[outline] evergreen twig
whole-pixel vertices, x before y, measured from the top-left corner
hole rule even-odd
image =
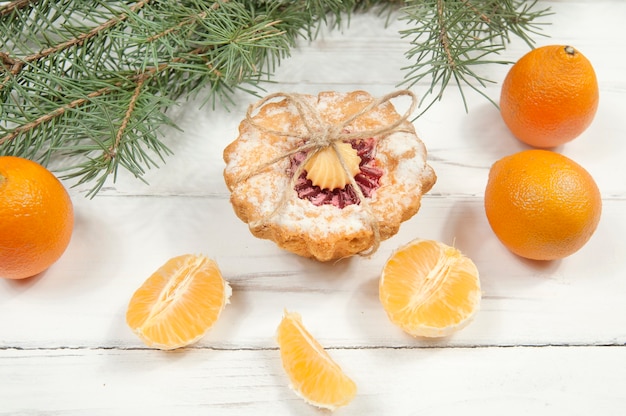
[[[504,62],[489,58],[502,50],[512,34],[532,45],[532,36],[539,34],[540,20],[549,10],[537,10],[535,2],[488,0],[190,0],[169,1],[149,0],[132,1],[94,0],[13,0],[0,4],[0,153],[32,158],[46,164],[53,158],[67,160],[65,178],[75,178],[77,184],[94,181],[88,196],[96,195],[112,174],[114,180],[119,168],[126,169],[141,180],[147,168],[157,167],[171,152],[158,137],[161,126],[175,126],[165,112],[181,98],[190,98],[201,91],[214,106],[218,100],[226,106],[236,89],[257,94],[263,81],[270,79],[275,69],[297,44],[298,39],[314,39],[322,23],[336,28],[352,13],[377,9],[379,13],[396,11],[411,27],[399,34],[412,40],[403,84],[409,87],[429,79],[429,92],[434,98],[422,111],[429,109],[452,80],[457,85],[464,99],[463,87],[468,86],[488,98],[482,89],[488,81],[471,69],[479,65]]]
[[[494,58],[505,49],[511,34],[518,36],[532,48],[533,42],[531,35],[539,35],[540,19],[550,14],[549,9],[536,9],[536,1],[529,2],[510,0],[459,0],[455,1],[439,0],[406,0],[403,18],[409,22],[410,28],[402,31],[401,35],[406,38],[410,38],[412,47],[405,55],[412,63],[404,68],[406,76],[402,84],[409,88],[425,79],[430,79],[430,87],[422,99],[422,105],[429,96],[434,96],[423,108],[418,117],[428,110],[436,101],[440,100],[452,80],[457,86],[467,111],[467,103],[463,87],[468,87],[497,105],[483,90],[487,83],[492,82],[475,72],[473,68],[493,64],[509,64],[510,62]]]

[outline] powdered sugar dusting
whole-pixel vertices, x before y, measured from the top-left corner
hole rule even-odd
[[[271,224],[289,232],[311,240],[371,231],[371,221],[399,223],[395,226],[406,219],[405,210],[413,210],[409,216],[416,212],[422,195],[434,182],[434,173],[426,161],[426,148],[413,132],[397,131],[385,137],[375,137],[377,165],[383,169],[380,185],[364,203],[348,205],[342,208],[329,204],[317,206],[306,199],[299,198],[289,175],[289,156],[231,187],[233,204],[238,203],[247,209],[245,216],[251,228],[261,227]],[[291,137],[280,137],[261,132],[244,121],[240,127],[240,137],[225,150],[226,167],[224,176],[237,175],[252,171],[263,163],[280,156],[300,145],[302,140]],[[324,122],[338,123],[374,100],[368,93],[358,92],[350,96],[352,101],[347,101],[346,94],[332,93],[321,93],[318,97],[308,96],[306,101],[318,111]],[[259,110],[256,122],[268,129],[301,133],[306,132],[306,128],[293,104],[283,102],[269,104]],[[400,117],[390,103],[385,103],[372,111],[359,117],[347,127],[351,131],[364,131],[390,124]],[[412,125],[406,121],[400,129],[413,131]]]
[[[417,139],[415,135],[404,132],[398,132],[390,135],[379,144],[379,151],[385,153],[393,158],[398,160],[397,166],[393,173],[397,181],[402,182],[409,186],[419,184],[423,181],[420,175],[424,172],[426,164],[426,150],[422,142]]]

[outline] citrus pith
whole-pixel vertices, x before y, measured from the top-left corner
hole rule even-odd
[[[440,337],[450,335],[468,324],[479,308],[481,297],[481,291],[478,271],[474,263],[455,248],[437,241],[416,239],[394,251],[384,266],[379,285],[379,298],[391,322],[395,324],[410,335],[418,337]]]
[[[351,380],[303,325],[301,316],[294,312],[286,311],[278,328],[276,338],[279,346],[283,367],[290,380],[292,390],[307,402],[315,406],[331,410],[349,404],[355,396],[357,391],[356,384]]]
[[[215,324],[231,295],[231,289],[228,282],[224,280],[215,261],[204,256],[187,254],[170,259],[147,279],[134,293],[128,305],[126,316],[127,324],[146,345],[160,349],[169,350],[186,346],[198,341]]]

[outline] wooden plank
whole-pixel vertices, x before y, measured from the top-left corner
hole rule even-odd
[[[518,259],[501,246],[487,224],[480,199],[451,200],[440,198],[426,198],[418,215],[403,225],[399,234],[385,242],[372,258],[357,257],[337,263],[323,264],[284,252],[268,241],[256,239],[234,215],[228,202],[222,198],[172,197],[101,197],[96,200],[78,199],[76,205],[76,230],[68,251],[59,262],[42,275],[25,281],[0,280],[0,345],[6,347],[136,347],[142,344],[127,328],[124,317],[127,303],[135,289],[168,258],[185,253],[203,253],[215,258],[235,290],[232,299],[215,329],[203,341],[203,345],[222,347],[267,347],[284,308],[296,309],[315,326],[331,327],[319,333],[327,344],[334,346],[389,346],[422,345],[390,325],[378,301],[377,283],[380,272],[391,251],[415,238],[431,238],[455,245],[474,260],[481,273],[484,296],[481,311],[471,325],[451,338],[434,344],[438,345],[593,344],[626,343],[626,314],[622,305],[626,295],[626,279],[622,276],[626,247],[622,237],[626,229],[625,200],[606,200],[600,227],[589,243],[578,253],[564,260],[545,264]]]
[[[63,349],[59,350],[10,350],[0,350],[0,377],[4,382],[0,394],[0,415],[122,415],[141,414],[162,415],[181,414],[190,415],[316,415],[324,413],[307,404],[289,390],[277,350],[227,350],[193,349],[167,353],[144,350]],[[350,405],[336,412],[342,415],[386,414],[400,415],[438,415],[459,413],[477,415],[507,414],[512,415],[551,414],[619,416],[626,410],[626,379],[622,376],[626,363],[626,348],[612,347],[512,347],[504,348],[341,349],[328,351],[358,385],[358,395]]]
[[[429,149],[429,159],[440,179],[423,201],[422,210],[370,259],[357,257],[334,264],[322,264],[287,254],[268,242],[254,238],[232,212],[222,177],[222,149],[237,136],[237,127],[253,97],[238,92],[230,111],[199,106],[204,96],[169,111],[183,130],[162,129],[164,140],[175,153],[162,168],[147,173],[148,186],[123,172],[93,200],[83,198],[90,184],[70,189],[76,208],[76,229],[70,247],[62,259],[43,275],[22,282],[0,281],[0,415],[248,414],[255,415],[320,414],[288,390],[273,337],[284,307],[301,312],[306,325],[359,385],[359,397],[339,414],[441,415],[446,414],[521,414],[622,415],[626,413],[626,308],[626,265],[626,191],[623,136],[626,129],[623,113],[626,63],[620,32],[626,13],[626,1],[556,1],[539,1],[556,12],[537,44],[566,43],[577,47],[594,63],[600,84],[601,104],[592,126],[579,138],[557,150],[587,167],[601,189],[605,208],[595,236],[579,253],[562,261],[546,263],[529,262],[511,255],[496,239],[483,216],[482,197],[489,167],[500,156],[526,148],[509,135],[494,106],[470,92],[467,115],[455,88],[414,125]],[[477,262],[484,291],[482,307],[472,324],[450,338],[432,341],[410,338],[389,323],[377,300],[377,278],[390,251],[416,237],[436,239],[456,246]],[[140,283],[169,257],[187,252],[202,252],[215,258],[235,290],[230,304],[213,330],[191,349],[167,353],[146,349],[124,324],[125,305]],[[284,60],[267,92],[283,90],[310,93],[365,89],[378,96],[395,89],[402,78],[408,41],[396,33],[407,25],[393,20],[387,29],[380,17],[356,14],[343,32],[324,32],[311,44],[301,43],[291,58]],[[481,73],[497,82],[484,91],[496,101],[508,66],[480,67]],[[515,37],[500,58],[514,61],[529,49]],[[412,89],[421,96],[428,85],[421,83]]]

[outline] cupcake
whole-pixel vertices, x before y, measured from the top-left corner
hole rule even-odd
[[[225,148],[223,155],[225,163],[224,176],[234,211],[256,237],[272,240],[281,248],[302,256],[324,261],[334,260],[358,254],[369,255],[375,252],[381,242],[397,233],[401,224],[417,213],[420,207],[422,195],[430,190],[436,181],[436,176],[426,159],[426,149],[408,118],[416,105],[415,95],[408,91],[398,91],[377,99],[363,90],[348,93],[324,92],[316,95],[278,93],[271,95],[250,106],[245,119],[239,124],[239,136]],[[390,101],[404,95],[413,99],[410,109],[401,116]]]

